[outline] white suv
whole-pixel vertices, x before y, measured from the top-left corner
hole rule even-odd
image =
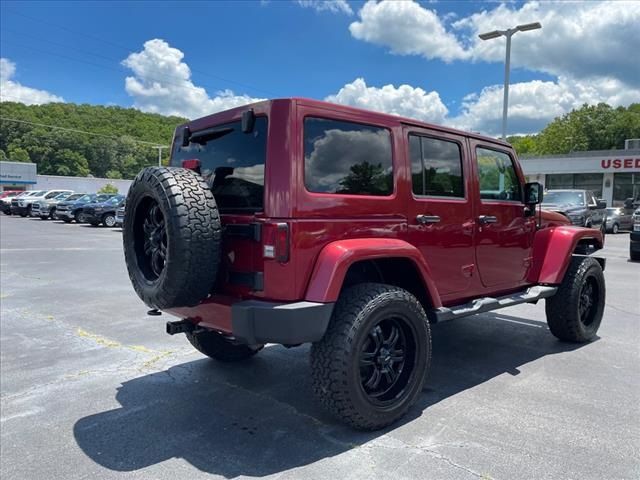
[[[74,193],[70,190],[42,190],[36,194],[12,200],[11,211],[12,213],[16,213],[23,217],[31,216],[33,203],[43,200],[49,200],[63,193]]]

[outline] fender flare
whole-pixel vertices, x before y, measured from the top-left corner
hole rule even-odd
[[[573,252],[580,241],[587,241],[593,244],[598,250],[603,247],[604,239],[601,231],[597,229],[568,226],[558,226],[541,229],[537,231],[534,239],[533,250],[533,264],[526,279],[531,283],[556,285],[562,283],[572,257]]]
[[[371,238],[340,240],[330,243],[322,249],[315,264],[306,293],[305,301],[325,303],[337,301],[346,274],[350,266],[358,261],[394,258],[402,258],[410,260],[418,270],[423,282],[423,285],[434,309],[442,306],[439,294],[433,279],[428,265],[417,248],[405,241],[397,239]]]

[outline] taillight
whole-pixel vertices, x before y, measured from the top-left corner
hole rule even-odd
[[[196,173],[200,173],[200,169],[201,163],[199,159],[184,159],[186,160],[182,160],[182,168],[188,169],[198,172]]]
[[[289,258],[290,243],[289,236],[289,227],[287,223],[278,223],[270,224],[268,223],[264,225],[264,229],[263,258],[274,259],[282,263],[288,262]]]

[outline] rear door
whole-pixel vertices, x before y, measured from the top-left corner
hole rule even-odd
[[[535,220],[533,216],[526,216],[522,196],[524,177],[511,152],[498,146],[482,143],[476,140],[470,141],[477,183],[476,200],[476,223],[475,244],[476,258],[483,285],[493,290],[514,288],[523,283],[531,264],[532,244],[535,231]]]
[[[439,292],[445,302],[449,298],[458,297],[469,288],[474,269],[472,204],[469,177],[467,146],[463,138],[457,136],[415,127],[405,127],[405,137],[408,141],[408,156],[412,180],[412,192],[408,207],[408,240],[419,249],[426,260],[437,283]]]

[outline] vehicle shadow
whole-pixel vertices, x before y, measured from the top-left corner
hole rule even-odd
[[[288,470],[341,454],[386,432],[358,432],[341,425],[321,409],[312,397],[306,347],[287,350],[279,346],[269,346],[256,357],[242,364],[221,364],[208,359],[200,359],[174,366],[165,371],[143,376],[123,383],[115,395],[122,407],[81,418],[74,426],[75,439],[86,455],[105,468],[117,471],[135,471],[175,457],[182,458],[200,470],[230,478],[242,475],[260,477]],[[580,345],[560,343],[549,333],[545,323],[501,314],[486,314],[433,326],[433,352],[431,373],[420,399],[403,421],[385,430],[389,431],[417,418],[429,406],[504,374],[518,375],[521,366],[546,356],[575,349]],[[429,425],[425,422],[423,435],[429,435]]]

